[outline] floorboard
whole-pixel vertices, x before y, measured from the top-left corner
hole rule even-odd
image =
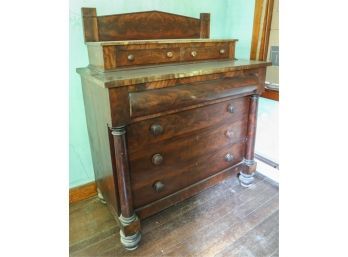
[[[197,195],[142,221],[142,241],[137,251],[126,251],[119,242],[119,229],[116,222],[110,213],[107,207],[94,198],[70,205],[70,257],[99,256],[176,256],[192,256],[267,257],[275,257],[279,255],[278,247],[279,221],[279,194],[278,185],[257,173],[254,184],[248,188],[241,187],[236,178],[231,178],[216,186],[208,189]]]

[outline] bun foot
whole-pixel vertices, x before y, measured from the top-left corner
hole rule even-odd
[[[120,224],[120,240],[122,245],[128,250],[135,250],[138,246],[141,239],[140,225],[140,221],[138,217],[134,214],[130,217],[123,217],[121,214],[119,218]]]
[[[120,232],[120,240],[122,244],[125,248],[127,250],[131,251],[137,249],[140,241],[141,239],[141,234],[142,233],[138,232],[136,234],[129,236],[125,236],[123,231],[121,229]]]
[[[252,183],[254,180],[254,173],[250,174],[246,174],[242,172],[240,172],[238,178],[241,186],[245,187],[249,187]]]

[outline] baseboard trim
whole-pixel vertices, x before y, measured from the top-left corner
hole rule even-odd
[[[77,187],[71,188],[69,191],[69,203],[74,203],[87,199],[96,195],[97,195],[97,191],[96,184],[95,182],[91,182]]]

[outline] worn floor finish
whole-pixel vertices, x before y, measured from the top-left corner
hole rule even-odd
[[[123,249],[119,241],[119,230],[107,207],[94,198],[70,205],[70,257],[85,256],[185,256],[189,256],[266,257],[278,257],[279,229],[279,193],[278,186],[267,179],[258,174],[252,187],[247,189],[240,186],[236,178],[232,178],[158,214],[142,221],[142,241],[138,249],[130,252]]]

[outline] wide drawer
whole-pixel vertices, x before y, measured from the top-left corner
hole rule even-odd
[[[149,171],[143,168],[142,172],[131,172],[131,184],[133,196],[133,203],[135,208],[138,208],[154,201],[160,199],[177,191],[191,185],[217,173],[222,170],[233,166],[243,160],[245,149],[245,142],[240,142],[242,143],[230,144],[219,147],[219,150],[213,152],[209,151],[191,161],[181,163],[179,161],[174,165],[166,169],[166,171],[160,169]],[[158,182],[164,186],[157,192],[155,188]],[[234,156],[233,157],[232,161],[227,161],[228,155]]]
[[[191,134],[199,130],[213,126],[211,125],[217,126],[222,123],[229,123],[231,124],[236,121],[241,120],[243,116],[247,114],[249,109],[249,97],[243,97],[234,99],[189,110],[183,111],[168,115],[158,117],[138,122],[132,124],[127,127],[128,143],[129,152],[133,153],[164,140],[170,139]]]
[[[199,82],[192,84],[187,84],[164,88],[129,93],[130,111],[131,118],[133,119],[144,116],[152,115],[157,113],[181,110],[193,106],[203,105],[211,101],[221,101],[221,99],[230,97],[237,98],[244,96],[253,94],[257,91],[258,79],[256,75],[252,74],[249,74],[242,77],[228,78],[209,81]]]

